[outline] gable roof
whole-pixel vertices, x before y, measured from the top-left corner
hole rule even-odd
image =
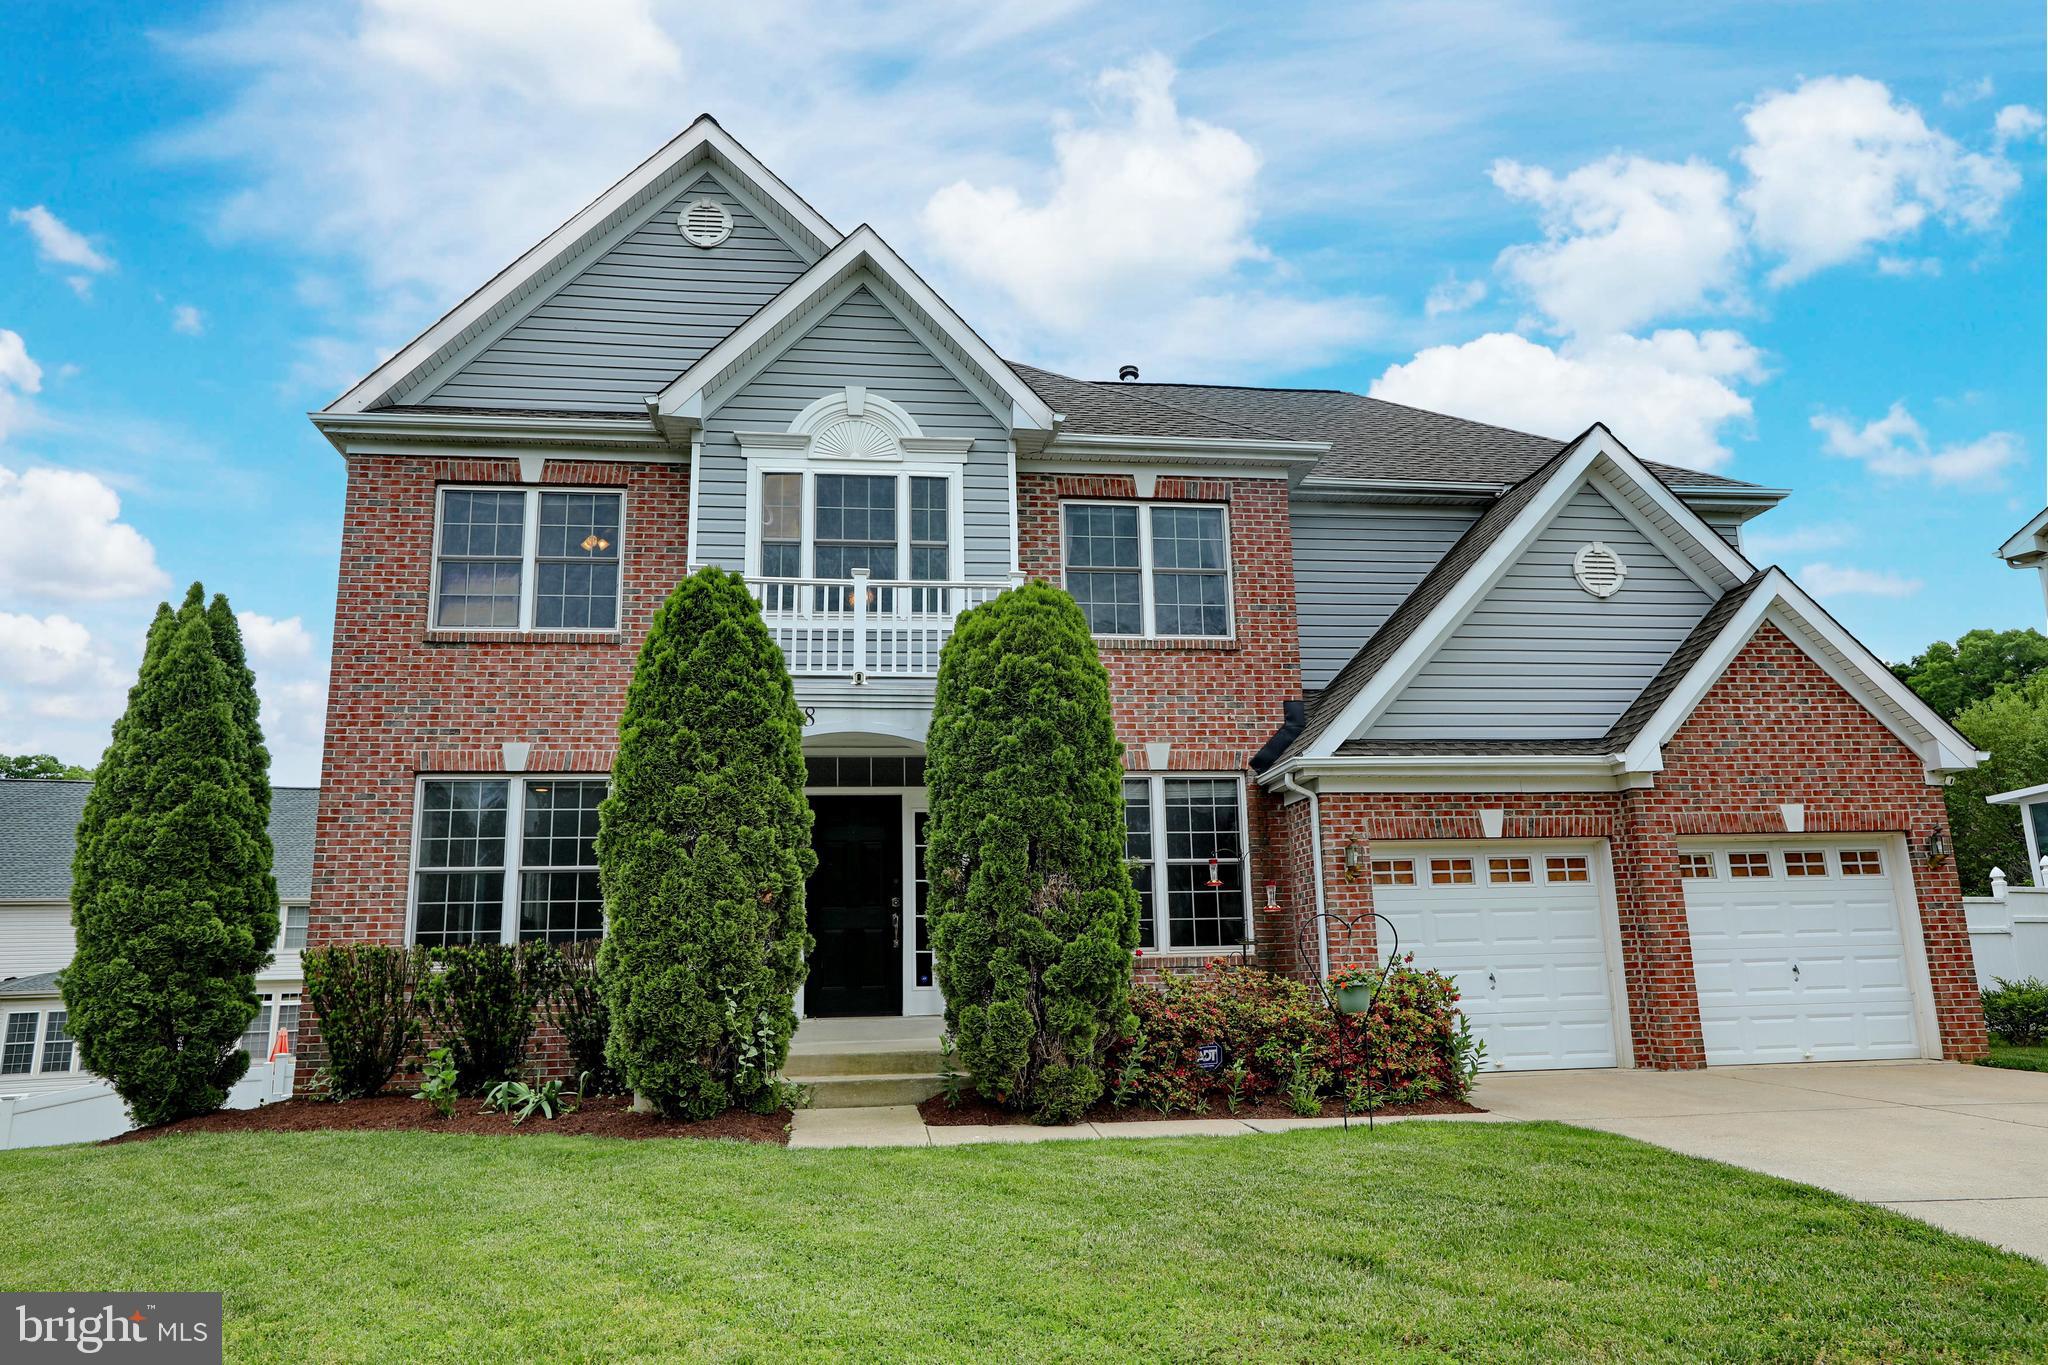
[[[2048,508],[2044,508],[2002,544],[1997,553],[2014,567],[2031,567],[2048,557]]]
[[[0,902],[68,899],[77,826],[92,784],[88,781],[29,779],[0,781]],[[273,845],[274,871],[282,900],[309,900],[318,788],[273,787],[269,830]]]
[[[1082,380],[1024,366],[1016,367],[1067,416],[1063,432],[1128,434],[1123,422],[1142,421],[1137,434],[1202,437],[1204,424],[1221,423],[1234,432],[1273,439],[1328,442],[1330,450],[1308,475],[1311,482],[1409,482],[1474,485],[1475,492],[1492,492],[1527,479],[1561,448],[1558,440],[1338,390]],[[1778,501],[1782,492],[1712,474],[1644,460],[1645,467],[1670,488]]]
[[[870,226],[863,224],[845,237],[785,289],[664,388],[650,408],[658,425],[693,429],[716,403],[715,393],[795,342],[805,332],[813,314],[863,278],[891,297],[908,315],[905,320],[934,343],[940,361],[963,371],[970,387],[1002,396],[1009,406],[997,413],[1016,431],[1053,432],[1058,415]]]
[[[1385,704],[1486,590],[1490,580],[1508,567],[1588,475],[1601,468],[1611,472],[1615,484],[1648,502],[1694,560],[1695,571],[1717,584],[1717,597],[1752,577],[1755,569],[1658,480],[1603,425],[1596,424],[1495,500],[1311,703],[1304,726],[1285,754],[1289,758],[1331,753],[1354,737],[1368,713]]]
[[[842,241],[836,229],[705,113],[677,136],[444,315],[421,334],[322,410],[329,414],[359,414],[386,402],[556,281],[566,268],[648,207],[651,202],[678,189],[683,177],[708,164],[725,172],[769,212],[807,254],[822,254]]]

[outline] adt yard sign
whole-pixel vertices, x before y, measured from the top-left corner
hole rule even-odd
[[[1197,1045],[1195,1062],[1202,1070],[1213,1071],[1219,1069],[1223,1062],[1223,1049],[1220,1043],[1211,1042]]]

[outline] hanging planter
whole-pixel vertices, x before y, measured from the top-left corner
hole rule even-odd
[[[1349,1015],[1364,1015],[1369,1012],[1375,992],[1376,982],[1364,981],[1338,986],[1333,991],[1333,1002],[1338,1012]]]

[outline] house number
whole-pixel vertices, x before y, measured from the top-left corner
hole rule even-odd
[[[815,725],[816,721],[815,707],[807,706],[801,708],[801,725],[807,727]]]

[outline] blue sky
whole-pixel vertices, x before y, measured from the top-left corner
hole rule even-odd
[[[2043,11],[2038,3],[1385,4],[1284,7],[987,2],[978,6],[786,3],[707,8],[652,0],[359,0],[355,3],[158,6],[138,29],[133,6],[32,0],[0,8],[11,79],[0,91],[0,750],[97,757],[155,600],[198,577],[246,612],[282,782],[316,778],[344,470],[303,418],[705,109],[843,228],[870,221],[1009,355],[1098,377],[1131,360],[1151,378],[1339,386],[1563,436],[1601,418],[1641,454],[1795,491],[1753,530],[1752,557],[1785,565],[1881,654],[1896,658],[1973,626],[2041,625],[2038,585],[1991,554],[2044,500]]]

